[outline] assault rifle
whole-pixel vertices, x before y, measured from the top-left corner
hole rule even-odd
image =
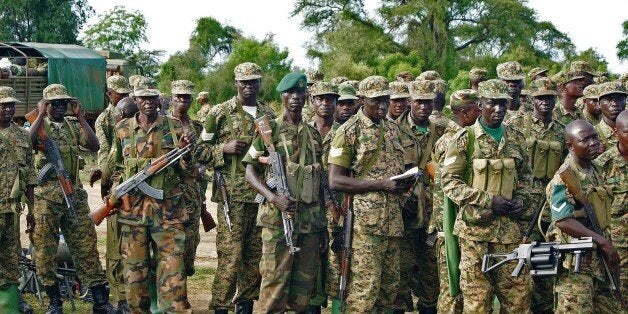
[[[345,210],[338,201],[335,196],[333,191],[329,188],[328,172],[323,172],[321,179],[321,185],[323,192],[323,196],[325,203],[327,209],[331,211],[332,215],[333,222],[337,223],[340,217],[345,214]]]
[[[574,273],[580,272],[582,259],[586,252],[594,250],[596,246],[591,237],[583,237],[585,238],[573,239],[570,243],[548,242],[541,243],[535,242],[527,244],[522,244],[511,253],[504,253],[484,254],[482,264],[482,272],[486,273],[495,269],[510,261],[516,260],[519,262],[510,276],[518,277],[524,265],[529,265],[531,276],[550,276],[557,275],[561,263],[564,259],[566,253],[570,253],[574,254]],[[492,260],[502,258],[502,260],[492,264]]]
[[[109,216],[111,212],[117,205],[120,199],[125,209],[130,209],[130,203],[129,194],[139,191],[152,198],[162,200],[164,196],[163,190],[156,189],[150,186],[146,181],[154,175],[162,171],[191,151],[192,145],[191,143],[182,148],[177,148],[154,160],[135,175],[121,183],[114,189],[112,196],[107,199],[105,203],[89,214],[94,224],[99,225],[105,218]]]
[[[263,141],[264,142],[269,153],[268,159],[268,163],[270,167],[270,180],[266,183],[271,189],[275,188],[278,195],[290,196],[290,193],[286,177],[285,169],[281,155],[276,150],[272,140],[272,129],[270,125],[270,122],[267,116],[263,116],[255,120],[255,126]],[[294,230],[294,220],[284,212],[281,211],[282,216],[283,228],[286,244],[289,248],[290,253],[294,254],[300,250],[300,248],[295,246],[292,239],[292,234]],[[265,200],[259,193],[255,201],[261,203]]]
[[[70,175],[64,165],[57,144],[46,134],[42,124],[36,132],[43,143],[34,148],[44,152],[48,161],[39,172],[38,177],[40,185],[44,183],[49,174],[53,171],[56,173],[62,193],[70,215],[70,219],[75,221],[77,217],[76,212],[75,190],[74,190]],[[35,109],[34,110],[25,115],[25,117],[29,123],[34,124],[35,121],[39,114],[39,110]]]
[[[341,256],[341,264],[339,286],[339,299],[341,303],[340,308],[340,312],[343,313],[345,308],[346,302],[345,303],[347,283],[350,270],[350,265],[352,257],[352,243],[353,221],[353,196],[349,194],[345,195],[346,208],[347,208],[344,222],[343,235],[344,242],[342,247]]]
[[[230,232],[232,229],[232,225],[229,214],[230,214],[230,210],[229,206],[227,190],[226,185],[223,174],[218,170],[214,168],[215,185],[216,183],[221,193],[223,204],[223,210],[225,217],[227,226]]]

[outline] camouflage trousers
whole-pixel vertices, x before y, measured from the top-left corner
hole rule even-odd
[[[35,263],[40,277],[44,285],[49,286],[57,282],[56,268],[57,268],[56,258],[59,242],[60,230],[64,237],[73,258],[78,277],[85,286],[92,287],[107,282],[99,257],[97,246],[97,238],[95,228],[88,214],[90,210],[87,201],[87,192],[81,188],[76,188],[76,220],[71,219],[65,203],[59,203],[36,197],[34,207],[34,215],[36,223],[33,236],[33,241],[35,252]],[[54,192],[59,193],[57,186]]]
[[[567,313],[579,313],[583,314],[592,313],[621,313],[621,308],[619,304],[613,297],[607,283],[598,279],[591,275],[583,272],[577,274],[563,269],[563,272],[560,274],[554,287],[555,297],[555,306],[554,310],[556,314]]]
[[[419,267],[418,262],[421,255],[426,253],[420,250],[421,245],[419,242],[419,230],[406,228],[404,231],[404,235],[400,242],[400,282],[395,303],[395,309],[401,309],[407,312],[414,312],[414,307],[412,295],[419,296],[418,292],[419,286]]]
[[[341,255],[339,250],[338,253],[331,250],[331,248],[327,252],[327,257],[325,285],[325,291],[328,297],[333,298],[338,298],[338,293],[340,276],[341,262]],[[335,226],[331,228],[327,228],[330,230],[330,246],[336,237],[340,236],[343,231],[344,230],[340,227]]]
[[[261,277],[259,300],[256,305],[255,313],[275,313],[288,311],[303,312],[308,308],[312,291],[316,281],[316,276],[320,262],[319,243],[320,245],[321,232],[302,234],[293,234],[293,242],[301,249],[293,255],[289,252],[282,229],[276,229],[262,228],[262,256],[259,266]]]
[[[531,281],[529,276],[512,277],[511,274],[517,263],[508,263],[486,275],[481,272],[483,255],[489,253],[500,253],[513,251],[519,244],[504,244],[489,242],[481,242],[459,238],[461,257],[459,269],[461,273],[460,285],[464,300],[463,313],[487,313],[491,311],[495,294],[500,301],[502,312],[511,313],[530,313],[531,299],[530,301]],[[527,273],[525,267],[521,274]]]
[[[117,214],[107,217],[106,252],[105,256],[106,258],[106,274],[113,302],[118,302],[126,299],[125,292],[123,262],[121,251],[121,239],[120,224],[117,219]]]
[[[418,234],[418,239],[416,251],[418,252],[417,258],[417,264],[418,268],[417,273],[417,284],[414,293],[418,298],[417,307],[419,309],[429,307],[435,307],[438,301],[439,293],[439,280],[437,254],[438,254],[436,245],[432,246],[427,245],[427,228],[420,228]]]
[[[262,241],[261,236],[262,228],[256,225],[258,203],[249,203],[231,202],[229,215],[232,225],[232,231],[228,229],[222,203],[217,203],[217,215],[218,219],[217,226],[216,246],[218,263],[212,287],[212,294],[208,309],[232,309],[238,303],[249,300],[257,300],[259,295],[260,275],[259,270],[262,248]]]
[[[451,297],[450,291],[449,276],[446,257],[446,249],[445,242],[443,237],[439,237],[436,244],[438,251],[438,257],[439,283],[440,290],[437,307],[437,313],[444,313],[457,314],[462,313],[463,305],[463,297],[462,293],[455,297]]]
[[[187,275],[192,273],[194,269],[194,264],[197,248],[200,242],[200,233],[199,229],[200,223],[201,207],[203,203],[199,184],[195,182],[193,184],[185,185],[184,189],[183,198],[186,210],[190,218],[184,223],[185,239],[184,262],[184,269]]]
[[[20,215],[13,213],[4,213],[0,215],[0,289],[3,289],[3,286],[18,284],[20,275],[18,261],[19,263],[19,226],[17,221]]]
[[[621,290],[623,294],[625,300],[624,302],[628,303],[628,295],[626,294],[628,290],[628,248],[624,247],[616,247],[617,250],[620,257],[620,274]]]
[[[352,245],[353,253],[347,290],[347,312],[352,313],[382,312],[388,309],[393,309],[400,281],[400,246],[401,238],[367,234],[354,230]]]
[[[151,260],[150,252],[152,242],[156,246],[155,255],[156,269],[155,278],[157,290],[157,301],[159,309],[165,313],[191,313],[190,305],[187,298],[187,279],[183,271],[183,256],[185,235],[182,224],[166,224],[157,219],[153,219],[154,223],[148,226],[138,226],[121,223],[122,239],[122,253],[124,260],[124,270],[126,286],[126,298],[132,313],[145,313],[149,312],[151,302],[149,291]]]

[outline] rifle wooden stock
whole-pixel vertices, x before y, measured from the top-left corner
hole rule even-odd
[[[272,143],[272,129],[271,127],[269,118],[267,116],[263,116],[255,120],[255,126],[263,141],[268,144],[268,143]],[[275,149],[274,145],[266,145],[269,152],[273,152],[276,150]]]
[[[96,210],[89,212],[89,216],[95,225],[100,225],[104,219],[111,215],[113,210],[117,207],[118,203],[115,199],[111,198],[107,198],[105,202],[99,206]],[[124,195],[122,198],[123,207],[130,210],[130,200],[128,195]]]
[[[432,161],[426,164],[426,166],[425,170],[428,174],[431,180],[434,181],[435,179],[435,172],[436,172],[438,168],[438,164],[436,162]]]
[[[212,216],[207,210],[208,209],[203,208],[201,211],[201,221],[203,226],[204,232],[208,232],[215,228],[216,224]]]

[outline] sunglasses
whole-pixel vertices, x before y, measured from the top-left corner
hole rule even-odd
[[[57,100],[52,100],[50,101],[51,105],[56,107],[67,106],[69,103],[69,99],[55,99]]]

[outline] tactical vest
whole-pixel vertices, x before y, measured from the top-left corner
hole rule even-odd
[[[525,124],[526,122],[526,146],[528,154],[530,157],[530,162],[534,178],[534,179],[548,181],[552,178],[562,163],[562,144],[558,141],[547,141],[533,138],[531,132],[531,120],[530,115],[526,115]]]
[[[57,142],[58,149],[64,166],[68,172],[73,183],[78,184],[77,180],[79,177],[79,171],[83,169],[85,165],[84,160],[79,155],[80,150],[79,147],[79,134],[68,120],[65,118],[63,123],[68,127],[70,137],[70,141],[74,145],[61,145]],[[35,158],[35,165],[36,169],[42,169],[48,161],[44,151],[37,151]],[[50,136],[52,133],[51,121],[45,120],[43,124],[44,131]],[[43,183],[52,180],[56,180],[56,175],[53,170],[45,178],[41,178]]]

